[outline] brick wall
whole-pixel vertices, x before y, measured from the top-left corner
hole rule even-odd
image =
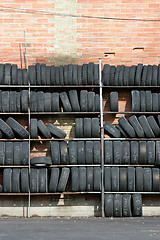
[[[158,20],[160,15],[159,0],[81,0],[67,0],[63,1],[55,0],[1,0],[0,3],[0,62],[9,62],[16,63],[20,66],[25,67],[24,50],[24,29],[26,32],[29,64],[39,62],[44,62],[48,64],[55,63],[56,65],[72,63],[82,63],[92,61],[97,62],[99,57],[104,57],[105,52],[107,56],[102,62],[114,64],[124,64],[129,65],[141,62],[144,64],[159,64],[160,42],[160,22],[150,21],[126,21],[78,18],[63,17],[47,14],[47,12],[52,12],[68,14],[80,14],[94,16],[122,18],[141,18]]]

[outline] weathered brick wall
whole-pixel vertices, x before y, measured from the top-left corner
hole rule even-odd
[[[140,18],[158,20],[160,15],[159,0],[84,0],[40,0],[1,0],[0,3],[0,62],[9,62],[16,63],[20,66],[25,67],[24,52],[24,29],[26,32],[29,64],[39,62],[44,62],[48,64],[54,63],[58,65],[72,63],[82,63],[92,61],[97,62],[99,57],[104,57],[104,52],[108,56],[102,61],[113,64],[124,64],[129,65],[141,62],[145,64],[159,64],[160,40],[160,22],[156,21],[133,21],[111,20],[76,18],[55,16],[47,13],[52,12],[76,15],[76,14],[93,16],[123,18]]]

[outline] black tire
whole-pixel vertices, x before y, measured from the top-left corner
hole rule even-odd
[[[64,75],[63,66],[61,65],[59,69],[60,73],[60,85],[63,86],[64,86]]]
[[[133,217],[141,217],[142,215],[142,195],[140,194],[133,194],[132,199],[132,204],[133,208],[132,209],[132,213]]]
[[[14,119],[11,117],[9,117],[6,121],[6,122],[13,130],[14,131],[17,133],[20,138],[24,139],[28,139],[29,137],[29,132],[21,125]]]
[[[50,66],[46,66],[46,85],[49,85],[47,86],[51,85],[51,67]]]
[[[77,142],[75,141],[69,141],[69,145],[68,143],[69,149],[69,163],[72,165],[77,164]]]
[[[130,152],[130,142],[128,141],[122,141],[122,145],[120,146],[122,146],[122,150],[119,151],[122,151],[122,159],[121,163],[124,164],[130,164],[130,157],[131,159]]]
[[[21,93],[21,109],[23,113],[24,111],[24,113],[28,112],[29,102],[29,94],[28,90],[22,90]]]
[[[60,69],[61,68],[57,67],[55,69],[55,77],[56,83],[55,81],[56,86],[59,86],[60,84]]]
[[[93,92],[88,92],[88,112],[95,112],[95,100],[94,102],[95,98],[95,93]]]
[[[122,217],[122,195],[120,194],[114,194],[113,209],[113,216],[116,217]]]
[[[44,112],[45,111],[44,106],[45,106],[44,97],[44,92],[40,91],[38,92],[37,93],[37,112]]]
[[[13,142],[6,142],[5,147],[5,165],[9,165],[7,166],[12,165],[13,165]]]
[[[44,111],[47,112],[51,112],[51,93],[44,93]]]
[[[136,134],[133,127],[132,127],[125,117],[120,117],[118,121],[121,127],[126,131],[129,136],[133,138],[136,137]]]
[[[146,164],[147,156],[146,142],[144,141],[139,141],[139,162],[138,162],[140,165],[143,164],[141,165],[145,164],[144,165]]]
[[[22,69],[22,71],[23,83],[22,81],[23,85],[28,86],[29,82],[28,76],[27,69]]]
[[[77,73],[77,77],[78,83],[77,85],[82,85],[82,66],[78,65]]]
[[[104,86],[109,86],[110,84],[110,72],[111,66],[109,64],[105,64],[103,69],[102,76],[102,82]]]
[[[160,141],[156,141],[156,155],[155,164],[156,166],[160,166]]]
[[[143,69],[141,81],[141,86],[145,86],[147,81],[147,66],[145,65],[144,64]]]
[[[84,118],[83,126],[84,130],[83,129],[84,134],[84,138],[91,138],[92,134],[92,119],[90,118]]]
[[[101,167],[94,167],[94,191],[101,191]]]
[[[110,71],[110,85],[113,86],[114,85],[115,77],[115,66],[111,66]]]
[[[88,107],[88,91],[86,90],[81,90],[80,93],[80,106],[81,112],[87,112],[88,110],[87,105]]]
[[[154,138],[155,136],[148,122],[146,117],[143,115],[139,117],[138,118],[138,119],[141,125],[146,136],[146,137],[150,138]]]
[[[82,85],[87,85],[88,79],[88,64],[83,64],[82,67]]]
[[[69,164],[69,157],[68,153],[67,142],[63,141],[60,141],[60,164],[64,165]]]
[[[140,112],[140,92],[136,90],[132,90],[134,91],[131,91],[132,101],[132,112]]]
[[[10,91],[9,96],[9,111],[10,113],[14,113],[17,112],[16,99],[16,91]]]
[[[51,108],[52,112],[60,112],[59,99],[59,93],[52,93],[51,100]]]
[[[14,142],[13,145],[13,165],[17,165],[20,166],[21,165],[22,157],[22,143],[20,142]]]
[[[135,86],[140,86],[142,76],[143,64],[138,64],[137,66],[135,78]]]
[[[12,173],[12,192],[15,193],[20,193],[20,169],[18,168],[13,168]]]
[[[27,168],[22,168],[20,174],[20,180],[21,178],[20,183],[21,187],[19,188],[21,188],[21,192],[24,193],[28,193],[29,191],[29,173]]]
[[[64,85],[69,85],[68,82],[68,65],[64,65]]]
[[[144,189],[143,187],[144,192],[151,192],[152,190],[152,173],[151,168],[144,168],[144,174],[143,172],[144,176],[144,181],[143,179],[144,183]]]
[[[127,171],[128,177],[127,175],[128,183],[128,188],[127,186],[128,192],[135,192],[135,186],[136,182],[135,175],[135,168],[133,167],[129,167],[128,166]]]
[[[41,85],[41,68],[40,63],[36,63],[35,67],[36,73],[36,85],[39,85],[37,86]]]
[[[147,144],[146,148],[147,150],[147,158],[146,163],[150,165],[152,165],[153,164],[154,166],[156,157],[155,150],[155,142],[153,141],[149,141],[145,144]]]
[[[4,85],[10,85],[11,83],[11,64],[10,63],[6,63],[4,66]]]
[[[104,149],[105,147],[104,152],[104,163],[107,164],[112,164],[113,162],[113,142],[111,141],[105,141],[105,144]]]
[[[87,180],[86,171],[87,173],[86,167],[79,167],[79,191],[82,192],[86,191]]]
[[[112,192],[119,192],[119,168],[117,167],[112,167],[111,170],[111,178],[112,188]]]
[[[63,107],[63,111],[66,112],[72,112],[72,110],[70,102],[68,97],[66,93],[67,92],[62,92],[61,94],[60,92],[60,97]]]
[[[4,80],[3,82],[4,78],[4,64],[0,64],[0,85],[3,85],[4,84]]]
[[[160,178],[159,168],[152,168],[152,183],[153,183],[152,187],[153,185],[152,190],[154,192],[159,192],[160,188],[159,186]]]
[[[46,165],[52,165],[52,161],[51,158],[43,156],[39,156],[41,157],[34,157],[31,159],[30,160],[30,164],[33,165],[45,164]]]
[[[44,138],[49,138],[47,139],[51,138],[51,134],[47,127],[45,125],[43,121],[41,120],[40,119],[37,123],[38,129]]]
[[[94,141],[93,144],[93,163],[96,164],[100,164],[101,162],[101,146],[100,141]]]
[[[46,64],[41,64],[40,68],[41,72],[41,85],[44,85],[42,86],[46,85]]]
[[[1,166],[5,164],[5,142],[0,142],[0,164]]]
[[[142,167],[136,167],[136,192],[143,192],[144,186],[143,169]]]
[[[122,65],[120,67],[119,79],[118,84],[119,86],[123,86],[124,72],[125,67],[126,66]]]
[[[9,91],[3,91],[2,94],[2,112],[7,113],[9,112]]]
[[[21,92],[16,92],[16,110],[19,114],[21,111]]]
[[[5,193],[11,193],[12,191],[12,169],[10,168],[5,168],[3,172],[3,189]]]
[[[93,141],[86,141],[86,149],[85,147],[86,154],[85,152],[86,156],[85,154],[86,157],[85,160],[86,158],[86,164],[93,164]]]
[[[111,92],[110,95],[110,111],[117,112],[118,112],[118,92]]]
[[[51,145],[51,154],[52,164],[55,165],[59,165],[60,163],[60,149],[59,142],[57,141],[52,141],[50,147]]]
[[[37,93],[33,91],[32,91],[30,95],[30,111],[33,112],[37,112]]]
[[[104,125],[104,129],[107,133],[108,134],[116,138],[120,138],[121,134],[119,130],[113,126],[113,125],[106,121]]]
[[[77,167],[72,167],[71,170],[71,191],[74,192],[78,192],[79,190],[79,168]]]
[[[154,112],[158,112],[159,108],[158,101],[158,93],[153,93],[152,96],[152,111]]]
[[[92,62],[91,61],[88,65],[88,85],[93,85],[94,75],[94,63]]]
[[[22,156],[21,165],[29,165],[29,142],[22,142]]]
[[[37,126],[38,122],[37,119],[31,119],[30,124],[30,135],[31,139],[35,139],[38,138],[38,124]]]
[[[111,168],[109,167],[105,167],[104,170],[104,188],[105,192],[111,192],[112,188],[111,177]]]
[[[83,118],[76,118],[75,121],[75,137],[78,138],[83,138],[84,137],[84,133],[83,126],[84,128],[83,124],[84,126],[83,122]]]
[[[31,86],[32,85],[36,85],[36,73],[35,66],[32,65],[28,67],[28,80]]]
[[[152,101],[152,95],[151,91],[146,91],[146,111],[148,112],[152,112],[152,104],[153,106]]]
[[[116,126],[116,127],[120,132],[120,136],[127,138],[128,138],[128,135],[124,130],[118,123]]]
[[[147,120],[153,132],[156,137],[160,136],[160,129],[156,121],[155,122],[155,118],[153,116],[149,116],[148,118],[147,116]]]
[[[15,64],[11,66],[11,85],[17,85],[17,65]]]
[[[153,67],[150,65],[148,65],[147,70],[147,75],[146,84],[147,86],[151,86],[152,84],[152,77]]]
[[[62,168],[62,169],[58,185],[58,192],[64,192],[66,188],[68,181],[70,173],[70,169],[68,168]]]
[[[52,124],[49,123],[47,126],[47,127],[50,132],[55,138],[64,139],[66,137],[66,133],[60,129],[56,127]]]
[[[56,84],[55,77],[55,66],[53,64],[51,67],[51,80],[50,81],[51,85],[55,85]]]
[[[93,167],[87,167],[87,191],[90,191],[88,192],[93,191]]]
[[[112,194],[105,194],[105,216],[108,217],[113,217],[113,199],[114,195]]]
[[[144,138],[144,133],[143,129],[140,124],[136,116],[134,115],[130,117],[128,118],[130,119],[128,119],[130,123],[134,129],[136,133],[139,138]]]
[[[138,164],[139,160],[139,142],[135,141],[131,141],[130,144],[131,158],[131,164]]]
[[[39,171],[39,192],[42,193],[47,193],[48,191],[48,172],[47,168],[40,168]]]
[[[100,112],[100,98],[99,94],[95,94],[94,102],[95,106],[95,112]]]
[[[114,86],[118,86],[118,82],[120,70],[120,66],[119,64],[116,68],[115,73],[115,77]]]
[[[120,179],[119,184],[119,191],[122,192],[127,192],[127,187],[128,183],[127,176],[127,168],[122,167],[122,168],[119,169],[119,175]]]
[[[114,160],[114,164],[121,164],[122,162],[122,142],[120,141],[113,141],[113,148]]]
[[[57,188],[59,179],[59,168],[51,168],[51,174],[49,184],[49,192],[57,192]]]
[[[77,141],[77,160],[78,164],[85,164],[85,142],[83,141]]]
[[[129,84],[130,86],[134,86],[135,84],[135,80],[136,70],[136,66],[134,65],[132,65],[129,70]]]
[[[99,85],[99,64],[94,64],[94,72],[93,85]]]
[[[34,168],[31,168],[30,173],[30,192],[33,193],[38,193],[39,191],[39,170]]]
[[[122,85],[127,86],[129,85],[129,71],[130,67],[126,66],[125,65],[124,76],[123,82],[124,84]]]
[[[97,118],[92,118],[91,127],[91,134],[92,138],[99,138],[100,137],[99,134],[99,119]]]
[[[0,112],[2,112],[2,90],[0,90]]]
[[[14,133],[11,127],[0,118],[0,130],[10,139],[14,138]]]
[[[131,195],[129,194],[123,194],[122,197],[122,216],[125,217],[131,217],[132,216],[131,209]]]
[[[73,85],[73,66],[74,65],[70,64],[68,66],[68,85]]]
[[[145,112],[146,110],[146,96],[145,91],[140,91],[140,110],[141,112]]]
[[[71,105],[72,111],[75,112],[80,112],[80,107],[78,97],[77,91],[75,90],[70,90],[69,93],[69,97]]]
[[[78,81],[77,74],[78,76],[77,70],[78,72],[78,66],[77,65],[73,65],[73,76],[72,77],[73,81],[73,85],[76,85],[74,86],[78,85]]]

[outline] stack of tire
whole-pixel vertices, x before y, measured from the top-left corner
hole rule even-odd
[[[132,65],[131,67],[122,65],[114,66],[108,65],[110,64],[105,64],[103,68],[102,75],[102,81],[104,86],[160,86],[160,65],[148,65],[148,66],[141,64],[136,65],[138,66]]]
[[[76,118],[75,121],[75,137],[78,138],[99,138],[99,118]]]
[[[63,112],[99,112],[100,110],[100,99],[99,94],[95,94],[94,92],[85,90],[81,90],[80,92],[80,96],[79,98],[77,90],[70,90],[69,93],[63,92],[60,93],[56,92],[52,93],[40,91],[38,92],[31,91],[30,102],[30,106],[31,112],[60,112],[63,108]]]
[[[105,164],[115,164],[122,165],[120,164],[128,165],[126,164],[137,165],[145,165],[145,164],[149,165],[153,165],[160,166],[160,141],[118,141],[120,140],[114,141],[107,140],[105,141],[104,150],[104,160]]]

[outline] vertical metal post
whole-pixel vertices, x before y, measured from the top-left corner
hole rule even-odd
[[[29,103],[28,110],[28,122],[29,138],[29,164],[28,162],[29,166],[28,170],[29,172],[29,179],[30,177],[30,143],[31,145],[30,136],[30,82],[28,82],[28,96],[29,100],[28,98]],[[24,30],[25,49],[25,57],[26,63],[27,73],[28,71],[28,61],[27,54],[27,50],[26,35]],[[31,202],[30,204],[31,200],[30,192],[30,188],[29,186],[28,199],[28,218],[30,218],[30,208]]]
[[[102,217],[105,217],[104,208],[104,136],[103,119],[103,97],[102,92],[103,94],[102,89],[102,72],[101,59],[99,59],[99,79],[100,95],[100,127],[101,143],[101,189],[102,187],[101,194],[101,205]]]

